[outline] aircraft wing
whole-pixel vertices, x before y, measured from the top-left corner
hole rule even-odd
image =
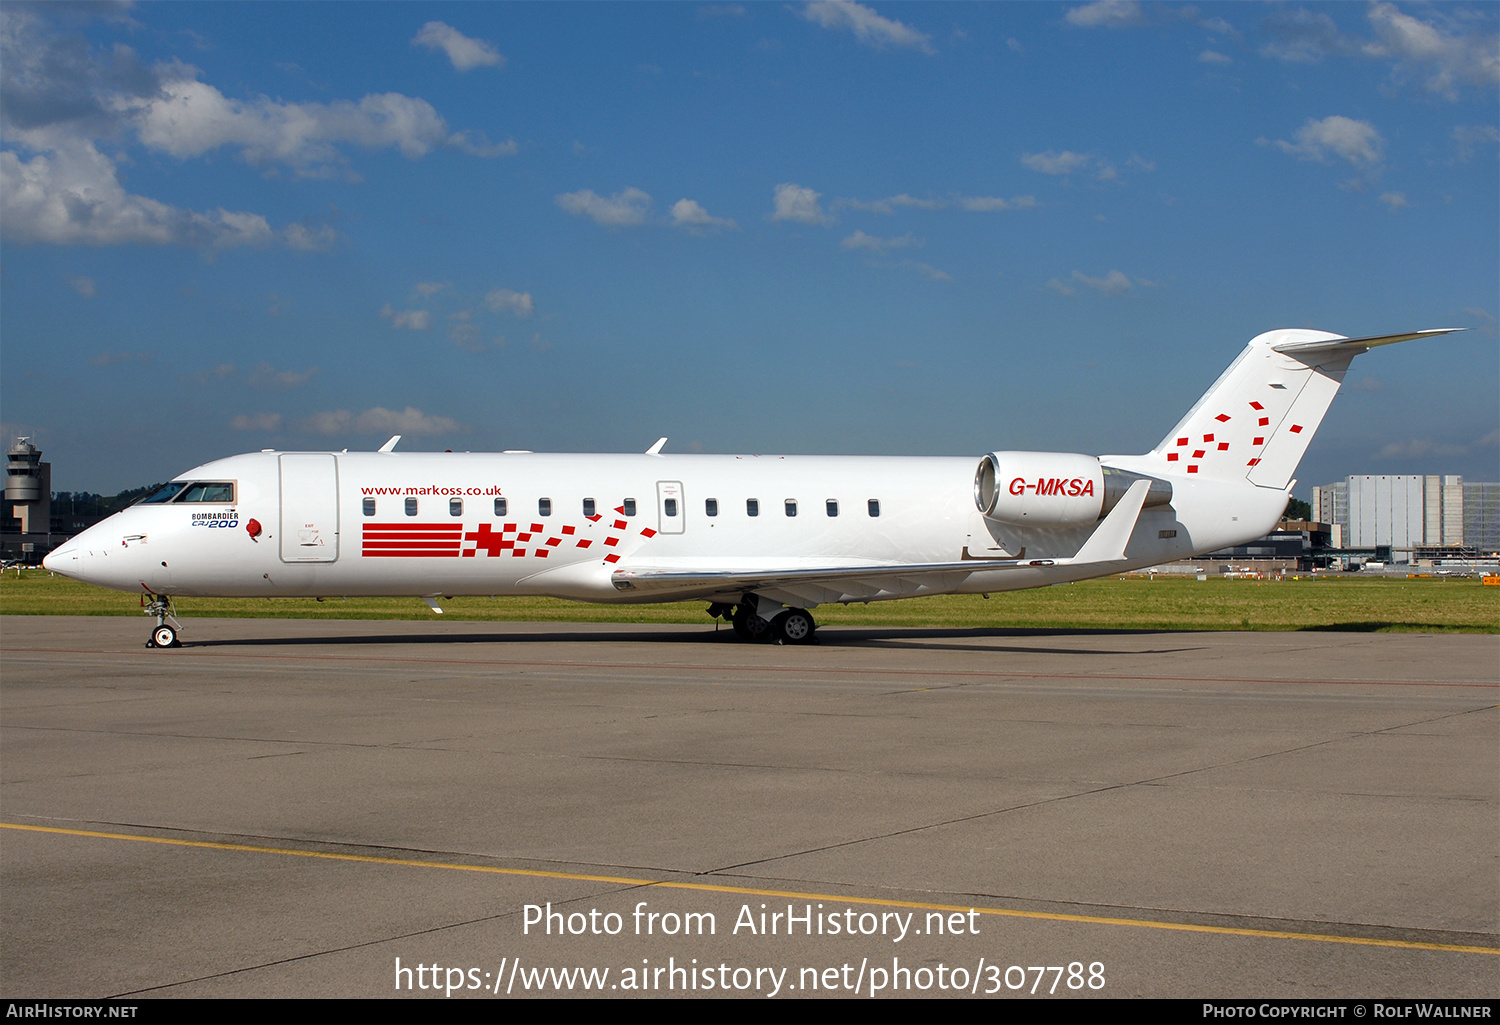
[[[951,591],[972,574],[1056,567],[1097,566],[1126,560],[1125,550],[1150,488],[1149,480],[1135,481],[1108,516],[1102,521],[1075,556],[1055,559],[967,559],[956,562],[924,563],[874,563],[838,566],[795,566],[699,571],[689,569],[630,566],[615,570],[610,579],[617,590],[667,596],[735,596],[752,591],[788,604],[865,600]]]

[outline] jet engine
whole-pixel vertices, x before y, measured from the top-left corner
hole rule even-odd
[[[1079,454],[1005,451],[991,453],[982,458],[976,471],[974,489],[976,505],[985,518],[1012,524],[1065,527],[1092,523],[1109,513],[1135,480],[1148,479],[1152,483],[1145,502],[1146,507],[1168,505],[1172,498],[1171,483],[1102,465],[1096,457]]]

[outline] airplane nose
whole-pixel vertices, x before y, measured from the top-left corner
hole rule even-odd
[[[64,545],[47,554],[42,561],[43,567],[49,571],[66,573],[68,569],[77,563],[79,552],[78,547],[71,543],[65,543]]]

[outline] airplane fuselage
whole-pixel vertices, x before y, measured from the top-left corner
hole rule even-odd
[[[973,458],[768,456],[259,452],[213,461],[178,476],[177,480],[230,485],[233,502],[178,501],[134,506],[79,535],[48,562],[62,572],[103,586],[184,596],[545,595],[595,602],[662,601],[676,597],[736,600],[737,590],[686,586],[680,592],[622,590],[612,579],[616,570],[645,562],[656,568],[715,572],[956,563],[965,556],[1008,563],[1005,572],[974,569],[962,581],[830,596],[829,600],[876,600],[918,593],[1003,591],[1095,575],[1073,567],[1029,564],[1073,556],[1095,526],[1033,527],[988,522],[975,505]],[[1216,481],[1173,480],[1173,507],[1143,509],[1126,549],[1127,562],[1107,566],[1106,573],[1164,562],[1259,537],[1272,528],[1286,503],[1286,492]],[[1105,457],[1110,465],[1129,470],[1133,457]]]

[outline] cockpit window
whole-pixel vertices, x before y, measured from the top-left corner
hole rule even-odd
[[[188,482],[169,482],[156,490],[142,500],[140,504],[159,504],[169,502],[188,485]]]
[[[184,491],[172,501],[182,503],[201,503],[234,504],[234,484],[230,482],[195,482],[188,485]]]

